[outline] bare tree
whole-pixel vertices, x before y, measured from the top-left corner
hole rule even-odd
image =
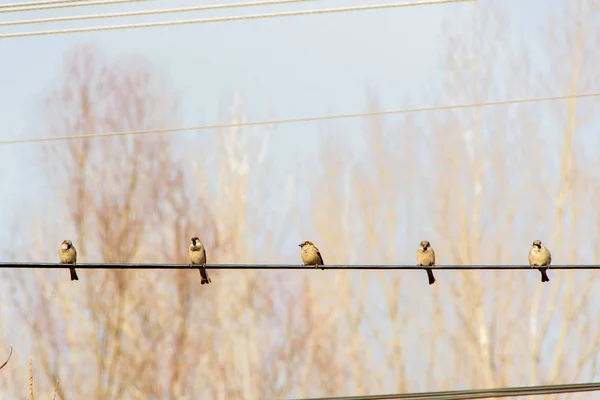
[[[136,271],[99,271],[80,271],[80,282],[71,283],[61,274],[50,281],[38,275],[35,283],[43,289],[31,293],[30,306],[36,303],[41,306],[31,318],[26,318],[31,330],[36,355],[51,384],[62,374],[59,396],[65,400],[75,394],[102,399],[119,398],[139,390],[145,393],[163,393],[160,384],[146,372],[162,364],[164,359],[154,352],[157,344],[175,337],[180,341],[191,328],[183,323],[167,333],[162,327],[171,320],[168,303],[180,304],[179,316],[191,313],[189,285],[182,284],[183,270],[177,284],[166,284],[161,291],[157,275],[170,273],[141,274]],[[171,220],[179,224],[189,217],[189,208],[193,207],[199,216],[208,215],[208,209],[194,198],[181,202],[177,193],[184,190],[182,172],[167,140],[159,136],[147,137],[116,137],[98,140],[72,140],[47,146],[43,154],[47,164],[53,166],[48,175],[58,195],[64,199],[65,208],[56,211],[63,223],[53,231],[63,235],[68,231],[80,254],[80,261],[95,260],[106,262],[161,261],[185,252],[190,229],[187,225],[180,229],[166,233],[156,228]],[[47,99],[48,126],[56,134],[75,134],[93,132],[133,130],[172,125],[176,105],[155,71],[147,67],[143,60],[128,60],[109,64],[97,49],[83,46],[70,54],[66,62],[64,81]],[[208,219],[202,227],[210,237],[216,237],[215,228]],[[157,298],[164,297],[163,312],[156,313]],[[48,248],[38,249],[42,253],[56,254],[50,242]],[[58,296],[54,285],[58,280],[60,291]],[[180,244],[177,250],[171,244],[177,240]],[[26,284],[17,278],[17,284],[25,288]]]

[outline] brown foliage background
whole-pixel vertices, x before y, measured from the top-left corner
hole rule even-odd
[[[35,260],[53,260],[62,238],[72,238],[83,262],[186,262],[186,242],[196,234],[207,244],[209,263],[299,262],[297,243],[307,238],[318,244],[327,263],[413,263],[417,243],[426,237],[435,247],[439,264],[524,263],[531,241],[539,238],[550,247],[555,263],[598,263],[600,237],[597,115],[597,99],[588,99],[427,113],[366,120],[362,138],[328,126],[312,152],[302,153],[282,179],[270,128],[251,130],[234,129],[181,136],[170,134],[59,142],[45,147],[40,157],[49,182],[48,207],[33,215],[26,228],[34,245],[26,249]],[[210,271],[213,284],[201,287],[197,271],[79,271],[80,282],[70,283],[66,270],[46,271],[8,273],[16,319],[11,328],[23,333],[10,366],[1,372],[0,383],[13,398],[23,398],[29,352],[43,375],[37,382],[38,397],[49,397],[58,378],[60,399],[247,399],[366,394],[597,380],[600,331],[596,294],[600,282],[596,272],[550,271],[551,284],[540,285],[538,272],[437,272],[438,283],[428,288],[425,272],[307,272]],[[506,22],[500,1],[474,7],[473,26],[446,26],[443,85],[432,88],[431,103],[441,104],[598,91],[599,6],[596,2],[564,2],[539,48],[510,42],[502,35]],[[45,100],[45,122],[54,135],[177,126],[178,102],[164,75],[142,59],[106,60],[99,49],[82,46],[66,56],[63,78]],[[220,117],[223,122],[247,119],[239,97]],[[556,60],[550,72],[533,62],[541,51]],[[295,148],[299,140],[282,132],[279,145]],[[375,90],[367,92],[369,109],[379,109]],[[592,393],[553,398],[594,398]]]

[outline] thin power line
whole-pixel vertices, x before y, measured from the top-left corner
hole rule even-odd
[[[376,395],[355,396],[333,397],[320,397],[299,399],[294,400],[384,400],[407,399],[451,400],[460,400],[524,396],[554,394],[585,392],[596,391],[600,390],[600,383],[584,383],[582,384],[565,384],[499,388],[491,389],[463,390],[436,392],[430,392]]]
[[[206,269],[249,270],[318,270],[322,269],[330,270],[422,270],[426,268],[436,270],[515,270],[533,270],[537,271],[537,267],[527,265],[441,265],[426,267],[413,265],[383,264],[331,265],[308,266],[297,264],[207,264]],[[134,263],[79,263],[75,265],[79,269],[131,269],[154,270],[179,269],[190,269],[190,264],[135,263]],[[22,262],[0,262],[0,269],[35,269],[58,268],[69,268],[69,264]],[[600,269],[600,265],[551,265],[550,270],[591,270]]]
[[[378,111],[370,112],[307,117],[270,120],[222,124],[185,127],[141,130],[116,132],[94,133],[72,135],[43,138],[20,139],[4,141],[0,141],[0,145],[5,145],[27,143],[33,143],[68,140],[79,139],[85,139],[132,135],[142,135],[156,133],[169,133],[204,130],[219,129],[294,123],[333,120],[399,114],[468,108],[530,103],[544,101],[551,101],[575,98],[587,98],[600,96],[600,93],[583,94],[519,99],[478,103],[469,103],[457,105],[452,105]]]
[[[320,397],[319,400],[361,400],[363,399],[368,400],[406,399],[425,398],[435,398],[443,396],[456,396],[489,394],[502,393],[517,393],[527,391],[562,390],[581,390],[600,389],[600,383],[580,383],[576,384],[563,384],[543,385],[482,389],[455,390],[450,391],[417,392],[411,393],[357,396],[331,397]],[[314,397],[309,399],[294,399],[297,400],[315,400]]]
[[[0,13],[19,12],[35,11],[51,9],[66,8],[86,6],[97,6],[117,4],[136,2],[146,2],[152,0],[96,0],[98,1],[86,0],[88,1],[66,2],[64,1],[56,2],[56,4],[45,4],[35,5],[31,4],[28,6],[24,6],[28,3],[22,3],[23,6],[20,7],[16,5],[18,3],[12,3],[8,5],[4,5],[0,6]],[[35,2],[39,4],[44,2]]]
[[[53,30],[0,34],[0,38],[5,38],[46,35],[85,32],[154,27],[163,26],[204,23],[209,23],[258,19],[324,14],[357,11],[362,11],[417,6],[443,4],[460,2],[475,1],[473,0],[423,0],[425,1],[394,3],[345,7],[299,11],[258,14],[240,16],[220,17],[196,19],[155,22],[132,24],[115,25],[96,27],[74,28]]]
[[[74,3],[87,1],[89,0],[46,0],[44,1],[22,2],[4,4],[0,4],[0,9],[3,8],[24,7],[33,6],[53,4],[68,3]]]
[[[211,10],[255,6],[265,6],[290,3],[309,2],[320,1],[318,0],[272,0],[268,1],[261,1],[221,4],[164,9],[139,11],[99,14],[78,16],[74,16],[47,18],[10,21],[0,22],[0,26],[5,26],[31,24],[80,20],[87,20],[105,18],[112,18],[138,16],[174,13]]]

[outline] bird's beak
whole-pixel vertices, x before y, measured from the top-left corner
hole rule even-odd
[[[301,247],[304,245],[302,244],[297,245],[300,247]]]

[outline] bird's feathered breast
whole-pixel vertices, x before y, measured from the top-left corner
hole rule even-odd
[[[322,265],[324,263],[321,255],[319,251],[315,246],[311,244],[312,245],[306,245],[302,247],[301,255],[304,262],[311,264],[318,262]]]
[[[432,248],[428,246],[427,250],[423,251],[420,247],[417,251],[417,261],[419,265],[428,266],[434,266],[435,264],[435,254]]]
[[[59,251],[59,257],[61,262],[66,263],[71,263],[76,262],[77,254],[75,248],[72,246],[67,249],[62,249],[62,247]]]
[[[206,255],[205,250],[203,246],[198,246],[190,245],[189,250],[189,255],[190,261],[194,264],[202,264],[206,262]]]
[[[529,254],[529,261],[530,265],[535,266],[545,266],[550,265],[551,261],[551,255],[548,249],[547,250],[545,247],[540,249],[532,248]]]

